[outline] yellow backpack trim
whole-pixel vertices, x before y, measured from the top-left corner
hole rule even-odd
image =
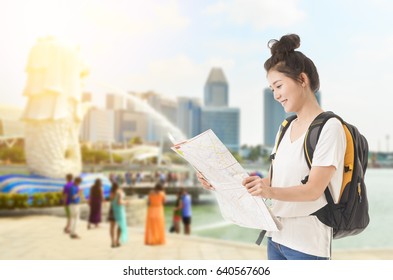
[[[351,180],[353,172],[354,160],[355,155],[354,148],[353,140],[350,132],[347,126],[343,124],[343,126],[346,138],[346,147],[344,159],[344,168],[343,179],[341,189],[340,191],[339,202],[344,191],[344,190]]]

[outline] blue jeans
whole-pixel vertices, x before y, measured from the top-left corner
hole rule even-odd
[[[328,260],[329,258],[311,255],[297,251],[282,245],[273,241],[272,241],[271,237],[268,237],[267,248],[268,261],[269,260]]]

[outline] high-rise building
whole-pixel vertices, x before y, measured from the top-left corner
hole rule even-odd
[[[177,110],[178,108],[176,100],[160,94],[153,92],[147,92],[142,94],[141,93],[141,98],[147,101],[148,104],[156,111],[161,114],[162,117],[155,117],[149,116],[147,126],[147,141],[152,142],[158,142],[163,141],[167,139],[166,132],[163,132],[163,123],[168,120],[172,125],[176,125],[177,121]],[[165,121],[160,118],[165,118]]]
[[[95,143],[99,142],[104,143],[114,142],[114,111],[105,109],[92,108],[85,116],[81,126],[80,133],[81,140],[83,141]]]
[[[125,105],[124,104],[124,98],[123,96],[119,94],[114,94],[110,93],[106,95],[106,109],[113,110],[119,110],[124,109]]]
[[[229,87],[223,71],[221,68],[212,68],[210,72],[204,88],[204,101],[205,107],[201,107],[201,115],[200,128],[202,132],[208,129],[212,129],[220,140],[232,151],[238,152],[240,148],[240,110],[237,108],[228,108],[229,98]]]
[[[159,113],[169,121],[173,124],[176,124],[177,120],[176,121],[177,115],[177,103],[176,99],[166,96],[151,91],[140,94],[140,98],[146,101],[153,109]]]
[[[114,133],[116,142],[127,143],[134,137],[138,137],[145,141],[147,140],[147,131],[148,115],[142,112],[138,112],[127,110],[116,110],[115,112]]]
[[[228,97],[228,83],[223,72],[222,68],[212,68],[210,72],[204,88],[204,106],[214,106],[216,107],[221,106],[227,107],[229,102]]]
[[[226,145],[229,150],[236,152],[240,151],[240,141],[239,137],[240,133],[240,112],[239,108],[219,107],[202,107],[201,116],[201,130],[202,132],[209,129],[212,129],[220,140]]]
[[[201,124],[200,126],[201,118],[201,103],[199,99],[194,98],[182,97],[178,97],[177,121],[177,127],[183,132],[185,136],[189,138],[195,136],[201,132]]]
[[[280,125],[285,118],[293,113],[286,114],[281,104],[279,104],[274,98],[273,93],[270,88],[265,88],[264,93],[264,114],[263,112],[264,120],[264,145],[268,146],[273,147],[275,143],[275,139]],[[321,95],[319,91],[316,94],[317,101],[321,106]]]

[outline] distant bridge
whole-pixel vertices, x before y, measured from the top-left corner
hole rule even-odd
[[[148,195],[154,188],[155,184],[153,183],[138,183],[138,184],[130,186],[124,187],[123,189],[127,195],[139,195],[137,196]],[[192,200],[196,202],[199,201],[199,196],[202,194],[206,194],[210,193],[209,191],[204,189],[202,186],[198,185],[196,186],[183,186],[192,197]],[[175,195],[179,192],[181,188],[184,188],[181,186],[169,186],[165,185],[164,190],[166,194]]]

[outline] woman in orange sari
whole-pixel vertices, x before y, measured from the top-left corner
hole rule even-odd
[[[148,208],[146,220],[145,235],[145,245],[158,245],[165,244],[165,223],[164,212],[165,194],[163,190],[163,186],[158,182],[155,186],[154,190],[151,191],[148,197]]]

